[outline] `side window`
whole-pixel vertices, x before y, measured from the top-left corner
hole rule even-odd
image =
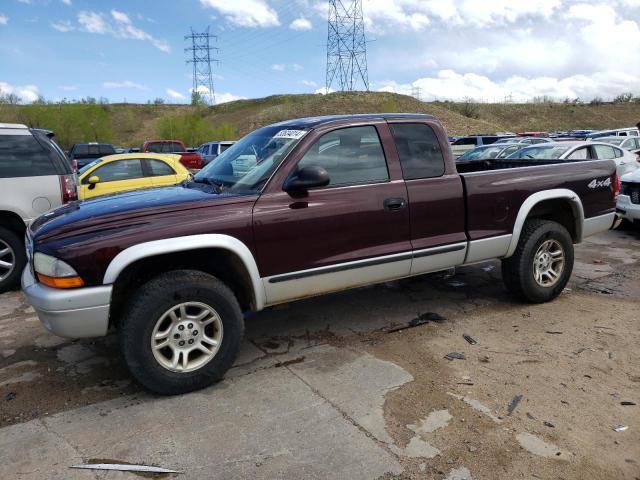
[[[522,147],[518,146],[514,145],[514,146],[509,147],[502,151],[497,157],[498,158],[505,158],[513,153],[514,153],[520,149]]]
[[[629,132],[630,136],[639,136],[640,134],[637,130],[633,130]]]
[[[115,161],[107,164],[94,170],[90,176],[97,176],[100,178],[100,182],[106,182],[127,180],[139,178],[143,177],[142,169],[140,160],[136,159],[126,160]]]
[[[624,153],[622,149],[616,148],[615,147],[613,148],[614,152],[616,158],[620,158],[624,156]]]
[[[76,145],[73,150],[73,156],[78,157],[82,157],[88,155],[89,153],[88,145]]]
[[[56,175],[57,171],[50,155],[38,142],[32,135],[0,135],[0,178],[25,177],[37,176]]]
[[[588,149],[586,146],[575,151],[570,155],[569,155],[568,159],[577,160],[582,160],[587,159],[589,158],[588,153]]]
[[[147,159],[146,158],[146,162],[151,176],[156,176],[175,175],[176,172],[167,164],[159,160]]]
[[[443,176],[445,168],[444,158],[437,138],[433,130],[430,126],[423,124],[391,124],[390,126],[395,142],[403,173],[403,177],[407,180],[436,177]]]
[[[482,141],[481,144],[484,145],[489,145],[495,143],[499,138],[500,137],[488,136],[486,137],[482,137]]]
[[[598,159],[613,159],[617,157],[615,153],[615,149],[613,147],[605,145],[594,145],[595,152]]]
[[[390,180],[382,146],[376,128],[372,126],[363,127],[352,127],[336,130],[323,135],[315,142],[300,161],[298,165],[298,169],[310,166],[319,166],[326,169],[330,177],[330,186],[338,186],[358,184],[377,183]]]
[[[459,139],[452,144],[454,145],[477,145],[478,141],[478,137],[465,137],[460,139]]]

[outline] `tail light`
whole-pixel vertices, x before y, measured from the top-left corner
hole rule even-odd
[[[71,165],[74,172],[77,172],[78,170],[78,163],[76,159],[72,159],[71,161]]]
[[[76,175],[70,174],[66,175],[60,175],[59,177],[62,195],[62,203],[66,204],[72,201],[77,200],[77,186],[75,176]]]
[[[616,173],[615,178],[613,185],[613,197],[614,201],[617,201],[620,191],[620,183],[618,175]]]

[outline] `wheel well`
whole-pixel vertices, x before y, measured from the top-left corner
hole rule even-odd
[[[554,221],[564,226],[568,231],[571,236],[574,243],[578,242],[580,235],[578,231],[578,226],[577,213],[569,200],[559,198],[542,201],[536,204],[529,213],[527,218],[535,218]]]
[[[24,222],[20,216],[13,212],[7,211],[0,211],[0,226],[3,226],[19,234],[24,235],[26,230],[26,226]]]
[[[129,298],[138,287],[155,277],[168,271],[185,269],[196,270],[211,274],[226,284],[234,293],[243,311],[255,310],[256,302],[251,277],[242,260],[235,254],[228,250],[216,248],[203,248],[169,253],[143,258],[127,266],[118,276],[114,283],[110,316],[113,321],[117,322]]]

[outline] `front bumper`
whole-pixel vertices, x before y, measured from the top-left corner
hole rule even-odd
[[[42,324],[51,332],[61,337],[76,338],[96,337],[106,335],[109,323],[109,315],[112,286],[86,287],[75,289],[62,290],[51,288],[36,282],[28,265],[22,276],[22,290],[26,297],[28,302],[35,310]]]
[[[616,208],[618,213],[624,218],[631,221],[635,221],[640,220],[640,204],[635,204],[631,202],[631,198],[627,195],[619,195],[617,202]]]

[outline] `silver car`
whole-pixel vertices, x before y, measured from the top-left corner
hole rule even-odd
[[[213,141],[204,144],[200,146],[197,150],[201,157],[203,161],[203,166],[209,163],[236,142],[232,141]]]
[[[52,209],[77,199],[76,179],[69,160],[46,132],[28,128],[24,125],[0,123],[0,212],[0,293],[17,286],[26,262],[26,255],[24,241],[25,230],[32,220]]]

